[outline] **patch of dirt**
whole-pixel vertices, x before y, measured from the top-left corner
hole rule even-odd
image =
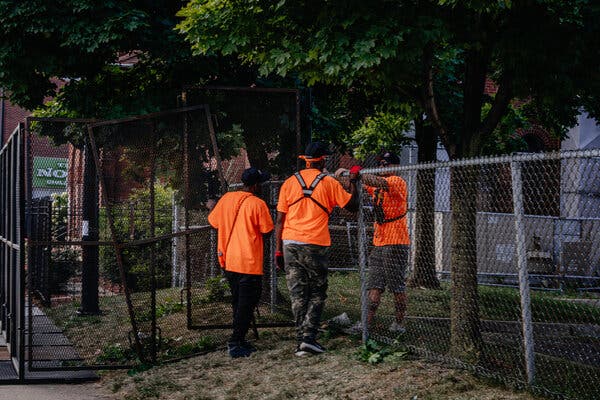
[[[327,353],[319,356],[296,357],[293,353],[295,345],[292,329],[262,330],[260,339],[254,343],[259,351],[248,358],[231,360],[224,350],[161,366],[129,377],[124,371],[108,372],[102,376],[101,387],[115,399],[139,400],[149,399],[189,400],[214,399],[224,400],[235,399],[283,399],[331,400],[336,399],[396,399],[419,400],[447,399],[464,400],[515,400],[536,399],[532,395],[486,384],[466,372],[449,369],[439,364],[420,359],[387,361],[374,366],[360,361],[355,356],[360,343],[355,339],[344,336],[320,340],[328,349]]]

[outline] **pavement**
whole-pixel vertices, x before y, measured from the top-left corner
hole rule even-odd
[[[50,384],[39,385],[35,384],[31,385],[0,385],[0,400],[107,400],[111,398],[106,395],[101,394],[100,389],[93,383],[85,384]]]

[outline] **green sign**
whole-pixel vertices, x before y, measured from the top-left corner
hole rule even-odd
[[[64,158],[42,157],[34,157],[33,164],[33,175],[32,186],[35,188],[48,188],[59,189],[67,187],[68,165],[68,159]]]

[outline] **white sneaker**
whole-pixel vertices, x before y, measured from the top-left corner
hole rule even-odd
[[[395,334],[404,334],[406,331],[406,329],[397,322],[395,321],[389,326],[388,331]]]

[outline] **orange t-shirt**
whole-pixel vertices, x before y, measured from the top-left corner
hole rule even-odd
[[[309,244],[325,246],[330,246],[331,242],[328,225],[329,215],[309,198],[304,199],[289,207],[293,203],[304,196],[300,184],[295,176],[291,176],[283,184],[280,189],[277,210],[286,214],[282,235],[282,240],[291,240]],[[311,196],[331,212],[335,206],[344,207],[349,201],[352,195],[345,191],[340,183],[330,176],[325,176],[318,184]],[[307,186],[309,187],[321,170],[310,168],[299,171]]]
[[[227,192],[217,203],[208,216],[209,223],[218,230],[218,252],[223,253],[225,262],[225,270],[233,272],[256,275],[263,275],[263,238],[262,234],[270,232],[274,227],[272,218],[266,204],[262,199],[243,191]],[[239,212],[232,231],[237,208],[239,208]]]
[[[394,218],[407,212],[407,184],[400,176],[391,176],[383,178],[387,181],[388,187],[388,191],[380,190],[379,196],[383,196],[382,208],[386,219]],[[410,242],[407,225],[407,218],[406,216],[397,220],[381,224],[375,223],[374,225],[375,229],[374,233],[373,242],[374,246],[394,245],[399,244],[408,245]],[[373,198],[373,202],[378,200],[374,198],[377,188],[365,185],[366,190]]]

